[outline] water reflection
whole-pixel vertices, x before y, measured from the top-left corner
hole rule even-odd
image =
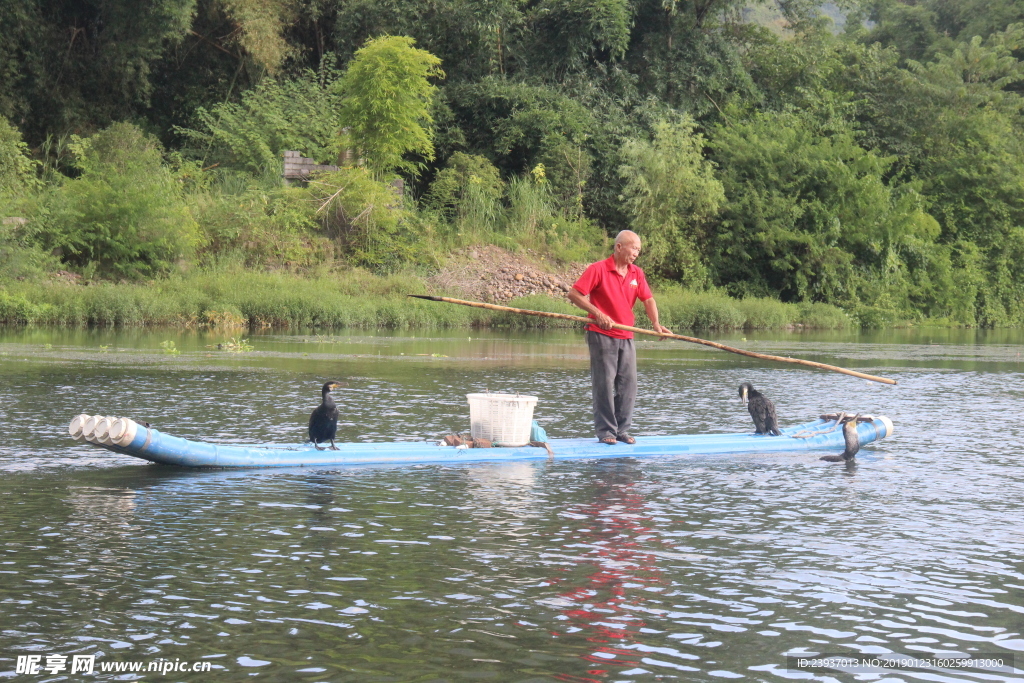
[[[591,650],[581,658],[594,666],[586,671],[590,679],[562,673],[554,677],[559,680],[597,680],[613,672],[617,675],[638,675],[650,672],[643,667],[645,649],[642,633],[646,628],[646,621],[635,613],[646,604],[642,590],[662,591],[666,582],[657,566],[656,556],[645,550],[652,528],[646,503],[637,483],[640,473],[635,465],[624,463],[618,467],[602,469],[595,481],[594,499],[591,503],[567,511],[564,515],[579,524],[572,539],[577,542],[564,544],[564,548],[585,551],[576,561],[577,567],[561,569],[572,574],[586,574],[578,581],[570,577],[554,580],[553,584],[571,584],[559,594],[558,601],[566,606],[560,619],[566,619],[564,634],[582,633]],[[679,671],[700,671],[696,667],[673,664]],[[680,653],[680,659],[699,657]]]

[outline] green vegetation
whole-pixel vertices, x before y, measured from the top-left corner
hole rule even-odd
[[[547,0],[537,3],[376,0],[347,3],[164,0],[43,6],[28,0],[0,4],[0,320],[8,323],[365,326],[537,325],[550,323],[420,305],[400,295],[425,289],[423,276],[444,267],[451,250],[481,244],[533,250],[554,261],[585,261],[605,255],[609,237],[625,227],[639,232],[646,245],[640,262],[656,286],[666,324],[677,329],[879,326],[925,323],[992,327],[1024,325],[1024,7],[1012,0],[848,0],[841,31],[811,2],[779,2],[780,14],[765,0]],[[287,186],[281,182],[281,154],[288,149],[339,168]]]
[[[178,188],[172,171],[163,165],[159,145],[131,124],[118,123],[85,140],[73,135],[71,146],[80,176],[55,188],[48,215],[39,219],[43,226],[41,238],[44,248],[59,251],[69,266],[116,277],[146,276],[169,270],[176,259],[189,256],[199,240],[197,225]]]
[[[427,162],[434,159],[434,147],[428,129],[433,122],[430,109],[437,89],[428,79],[444,77],[439,58],[426,51],[413,48],[414,39],[402,36],[385,36],[377,39],[371,39],[357,52],[337,87],[343,95],[339,117],[346,128],[342,138],[351,141],[356,152],[366,158],[368,166],[380,175],[399,169],[413,174],[423,165],[406,160],[407,155],[417,155]]]
[[[362,269],[348,270],[343,276],[327,274],[298,278],[289,274],[238,269],[173,276],[156,284],[103,283],[82,287],[68,285],[34,286],[18,283],[0,292],[0,323],[77,327],[94,326],[167,326],[223,328],[245,327],[378,328],[434,328],[499,327],[522,328],[579,327],[579,323],[481,309],[432,303],[408,298],[406,293],[423,291],[425,284],[413,275],[379,276]],[[658,302],[664,324],[674,329],[776,329],[797,326],[825,329],[843,329],[852,326],[851,318],[839,308],[825,304],[787,304],[771,299],[736,300],[721,294],[692,292],[672,286],[659,293]],[[579,315],[583,312],[566,301],[539,295],[512,300],[509,306]],[[637,325],[649,325],[642,313],[637,318]]]
[[[413,275],[378,276],[358,268],[340,274],[322,274],[301,278],[285,273],[268,273],[242,269],[174,275],[151,284],[99,282],[85,287],[58,283],[46,285],[14,283],[0,293],[0,323],[66,326],[177,326],[228,329],[242,327],[279,327],[448,328],[494,326],[518,328],[569,327],[579,323],[408,299],[406,293],[424,291],[424,282]],[[662,322],[674,329],[775,329],[799,326],[827,329],[849,328],[855,322],[836,307],[825,304],[787,304],[771,299],[734,299],[722,294],[689,291],[677,286],[667,286],[658,293]],[[535,294],[511,301],[510,306],[582,316],[569,302]],[[642,313],[637,318],[637,325],[649,325]]]

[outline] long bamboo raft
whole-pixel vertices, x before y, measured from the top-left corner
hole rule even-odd
[[[818,450],[840,451],[845,447],[841,421],[848,414],[838,413],[782,430],[783,436],[767,436],[750,433],[702,434],[638,437],[635,445],[621,443],[607,445],[590,438],[550,439],[547,448],[531,447],[460,448],[442,445],[438,441],[341,443],[338,450],[317,450],[310,444],[278,445],[221,444],[175,437],[127,418],[81,415],[74,417],[69,426],[70,436],[98,447],[161,464],[195,468],[242,468],[309,467],[384,464],[457,463],[544,459],[645,457],[726,454],[758,454]],[[886,417],[861,416],[856,427],[861,445],[891,436],[894,424]]]

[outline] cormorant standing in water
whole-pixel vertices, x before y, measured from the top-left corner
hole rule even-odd
[[[743,382],[739,388],[739,394],[742,400],[747,406],[755,425],[755,433],[782,436],[778,426],[775,408],[773,403],[757,390],[748,382]]]
[[[330,393],[334,389],[343,385],[336,381],[327,381],[322,388],[322,402],[310,415],[308,432],[309,439],[317,450],[325,450],[316,445],[320,442],[330,441],[332,450],[339,450],[334,443],[336,434],[339,411]]]

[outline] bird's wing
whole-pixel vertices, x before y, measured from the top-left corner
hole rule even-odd
[[[765,428],[765,419],[764,408],[760,400],[751,400],[748,404],[748,410],[753,420],[757,432],[763,432]]]
[[[772,432],[780,433],[775,406],[770,400],[766,400],[765,410],[766,414],[766,425]]]

